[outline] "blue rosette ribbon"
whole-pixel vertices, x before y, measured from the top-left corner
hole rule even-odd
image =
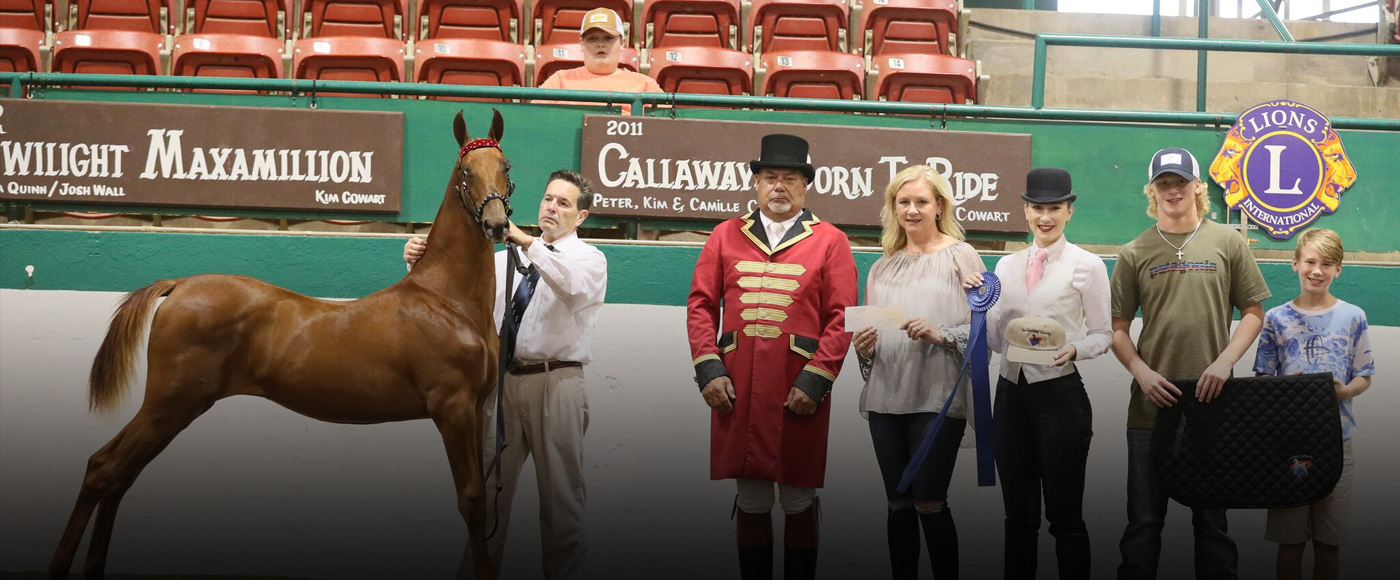
[[[966,354],[954,387],[903,473],[897,489],[901,493],[906,492],[918,471],[925,462],[934,439],[941,427],[950,405],[955,397],[964,377],[970,373],[975,424],[975,430],[978,479],[978,486],[995,486],[995,468],[992,435],[992,414],[990,394],[989,362],[986,331],[986,312],[990,310],[1000,296],[1001,283],[993,272],[983,272],[983,285],[967,290],[967,300],[971,313],[970,331]]]

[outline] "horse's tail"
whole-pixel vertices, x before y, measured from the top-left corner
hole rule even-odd
[[[145,323],[158,298],[168,295],[178,284],[180,280],[160,280],[128,294],[115,312],[107,334],[96,355],[90,375],[89,411],[103,412],[109,411],[115,407],[130,381],[134,368],[133,361],[145,328]]]

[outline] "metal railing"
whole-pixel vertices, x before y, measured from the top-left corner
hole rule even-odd
[[[1166,38],[1065,34],[1040,34],[1036,36],[1032,93],[1032,109],[1043,109],[1048,47],[1052,45],[1080,47],[1210,51],[1321,55],[1400,57],[1400,45],[1333,43],[1317,43],[1189,38]],[[1203,57],[1198,59],[1197,82],[1197,111],[1205,111],[1207,69]],[[1385,125],[1393,127],[1396,121],[1390,119]]]
[[[787,110],[920,116],[936,121],[951,117],[1032,120],[1177,124],[1182,125],[1232,125],[1238,117],[1237,113],[1108,110],[1043,108],[1044,63],[1044,41],[1074,45],[1098,39],[1133,41],[1208,43],[1241,42],[1114,37],[1083,37],[1067,35],[1042,35],[1037,39],[1036,106],[1026,107],[922,103],[673,93],[639,93],[413,83],[163,76],[68,74],[56,73],[0,73],[0,85],[9,85],[9,96],[20,99],[39,87],[133,87],[181,90],[230,90],[271,92],[297,101],[289,106],[315,108],[318,96],[328,93],[525,100],[544,100],[567,103],[631,105],[631,115],[644,115],[644,109],[679,106],[719,107],[737,109]],[[1337,129],[1400,131],[1400,119],[1335,117],[1330,120]],[[1328,44],[1298,48],[1329,49],[1361,45]],[[1400,46],[1390,46],[1394,51],[1388,54],[1400,56]],[[1346,52],[1326,52],[1322,54],[1351,54]],[[1200,48],[1193,43],[1186,49]]]
[[[1256,0],[1260,8],[1260,12],[1247,19],[1263,18],[1269,21],[1282,40],[1292,42],[1296,40],[1285,25],[1274,6],[1269,0]],[[1323,20],[1329,17],[1368,8],[1374,8],[1375,2],[1358,4],[1350,7],[1325,12],[1312,16],[1302,18],[1298,20]],[[1153,5],[1151,36],[1160,37],[1161,21],[1161,0],[1154,0]],[[1197,18],[1210,15],[1210,0],[1200,0],[1197,9]],[[1242,6],[1239,16],[1244,18]]]
[[[1256,0],[1261,10],[1259,16],[1265,17],[1272,25],[1280,36],[1283,41],[1289,42],[1293,42],[1294,38],[1288,30],[1278,15],[1272,4],[1267,0]],[[1203,1],[1202,5],[1207,7],[1207,3]],[[1204,14],[1208,13],[1208,10],[1200,12]]]

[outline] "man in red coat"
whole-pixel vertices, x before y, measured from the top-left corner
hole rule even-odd
[[[737,479],[737,536],[742,579],[772,577],[773,534],[770,512],[774,503],[774,483],[785,515],[785,578],[814,578],[819,540],[816,489],[823,486],[830,408],[826,399],[846,355],[852,336],[844,330],[844,309],[857,303],[857,271],[846,234],[804,209],[806,189],[814,177],[806,140],[790,135],[775,134],[763,137],[760,158],[750,163],[758,195],[758,211],[723,222],[714,229],[697,262],[688,303],[688,333],[698,384],[705,402],[712,408],[711,479]]]

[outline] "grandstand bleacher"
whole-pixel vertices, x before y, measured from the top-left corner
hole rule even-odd
[[[445,84],[499,86],[522,86],[525,81],[525,49],[521,45],[505,41],[470,38],[438,38],[417,42],[414,62],[415,72],[413,78],[417,82]]]
[[[188,33],[211,33],[247,35],[274,38],[290,38],[290,21],[287,0],[188,0],[186,6],[190,15]],[[288,24],[278,27],[279,18]]]
[[[416,0],[7,0],[0,12],[0,50],[13,70],[60,72],[50,55],[58,50],[54,33],[110,29],[148,32],[163,37],[155,64],[95,67],[89,59],[75,69],[71,56],[59,62],[70,69],[125,74],[131,71],[182,76],[368,79],[463,85],[536,86],[556,71],[582,65],[576,34],[583,11],[602,5],[618,11],[629,31],[620,67],[652,75],[669,91],[754,95],[757,87],[773,87],[781,93],[862,98],[875,78],[869,56],[889,51],[949,53],[956,30],[958,2],[954,0],[870,0],[868,9],[858,0]],[[841,82],[793,82],[803,62],[842,63],[827,74],[843,76]],[[769,83],[763,54],[795,50],[803,56],[793,66],[771,65],[784,71]],[[357,69],[360,73],[314,63],[347,59],[364,64],[369,60],[398,63]],[[152,41],[144,39],[128,53],[141,54]],[[105,45],[85,52],[112,50]],[[18,31],[39,30],[43,36]]]
[[[264,36],[237,34],[205,33],[179,35],[173,40],[171,74],[178,76],[205,76],[251,78],[281,78],[283,74],[283,62],[284,44],[280,40]]]
[[[0,7],[0,51],[9,70],[43,72],[73,70],[207,76],[219,72],[297,79],[296,48],[302,41],[329,37],[387,39],[402,43],[399,77],[408,82],[533,87],[557,70],[577,66],[577,28],[583,11],[600,5],[616,9],[628,27],[629,40],[621,66],[657,77],[668,90],[760,94],[792,94],[791,82],[767,80],[773,66],[766,53],[812,50],[831,54],[804,57],[845,64],[853,54],[863,59],[862,82],[829,84],[830,91],[796,85],[796,94],[876,100],[1024,105],[1028,59],[1012,52],[1026,50],[1025,34],[1038,31],[1131,34],[1132,27],[1115,24],[1131,17],[1095,18],[1109,24],[1078,28],[1065,25],[1070,15],[977,9],[1023,37],[978,30],[980,42],[970,43],[969,19],[958,0],[5,0]],[[162,37],[155,65],[122,59],[101,66],[87,56],[75,65],[69,43],[60,45],[58,33],[83,32],[81,37],[65,36],[68,42],[100,40],[81,47],[85,56],[124,48],[106,44],[118,38],[139,39],[124,52],[133,59],[153,45],[149,37],[108,35],[98,30],[146,32]],[[244,48],[224,50],[229,67],[214,66],[189,43],[175,42],[184,34],[220,34],[270,38],[282,43],[280,66],[244,65],[268,58],[270,44],[260,40],[209,37],[209,42]],[[354,52],[380,53],[377,40],[328,40],[338,51],[363,42]],[[1400,43],[1393,12],[1397,2],[1386,0],[1387,23],[1378,38]],[[1170,96],[1134,109],[1172,109],[1180,98]],[[1085,76],[1091,84],[1119,82],[1094,72]],[[456,39],[511,43],[519,49],[492,44],[459,44]],[[1385,98],[1362,96],[1359,107],[1364,111]],[[1056,50],[1055,60],[1071,58],[1075,49]],[[1062,106],[1100,107],[1095,103],[1071,101]],[[1329,23],[1289,22],[1296,29]],[[1066,80],[1051,79],[1051,93]],[[1084,66],[1079,58],[1068,70]]]

